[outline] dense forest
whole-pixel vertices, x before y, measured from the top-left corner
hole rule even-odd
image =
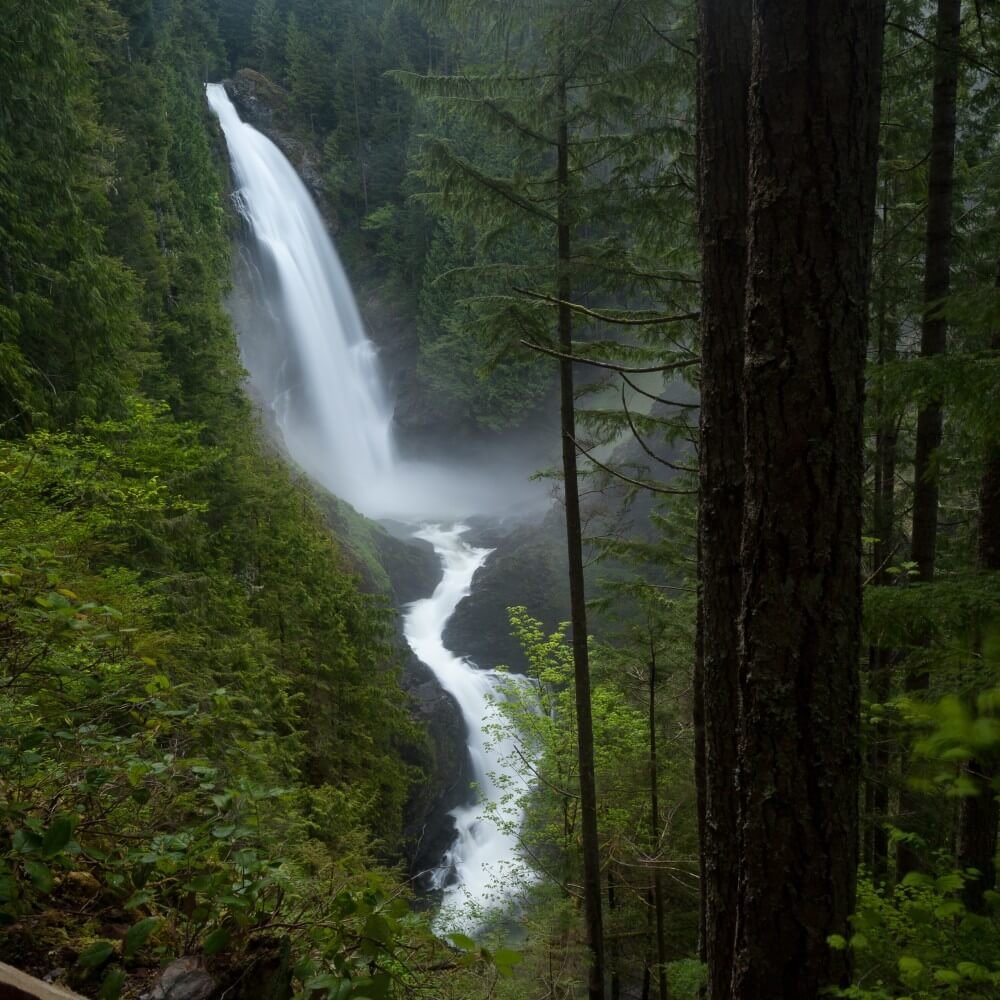
[[[1000,10],[976,0],[534,0],[0,0],[0,960],[90,998],[625,1000],[997,997],[1000,993],[1000,889],[996,882],[1000,762]],[[399,619],[422,557],[312,482],[289,459],[248,385],[232,318],[235,248],[246,238],[224,140],[203,85],[222,80],[242,115],[276,142],[310,187],[342,256],[393,395],[398,446],[418,453],[455,440],[483,452],[548,441],[555,499],[508,561],[516,592],[503,591],[513,670],[485,730],[512,758],[484,818],[517,839],[519,864],[497,873],[493,904],[446,928],[419,859],[422,821],[442,770],[465,774],[414,697]]]

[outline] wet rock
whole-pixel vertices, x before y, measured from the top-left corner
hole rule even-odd
[[[390,530],[380,530],[373,539],[378,559],[389,578],[395,603],[400,607],[432,594],[441,577],[440,561],[429,543],[421,539],[401,536],[393,533],[390,525]]]
[[[422,743],[409,748],[404,756],[406,762],[421,768],[426,778],[413,787],[406,807],[404,832],[411,874],[426,872],[438,866],[455,837],[455,825],[449,810],[471,801],[472,774],[465,723],[455,699],[442,689],[430,669],[410,653],[404,671],[404,687],[410,697],[412,715],[425,726],[426,737]]]
[[[553,509],[541,522],[522,524],[511,529],[500,526],[481,526],[469,537],[473,544],[496,548],[474,577],[471,594],[461,602],[444,630],[444,643],[450,649],[469,658],[480,668],[487,669],[504,666],[516,673],[524,673],[529,665],[519,642],[511,635],[507,608],[524,605],[533,617],[541,620],[546,631],[552,631],[569,617],[568,587],[565,571],[565,539],[561,510]]]
[[[184,957],[172,961],[163,971],[150,991],[142,995],[141,1000],[209,1000],[215,994],[217,987],[216,979],[207,972],[201,959],[194,957]]]
[[[286,127],[286,123],[292,120],[287,92],[272,80],[257,71],[242,68],[230,79],[223,81],[223,85],[243,119],[274,142],[293,165],[317,202],[324,217],[333,232],[338,228],[338,221],[330,203],[328,186],[322,170],[321,154],[309,137],[303,137]]]

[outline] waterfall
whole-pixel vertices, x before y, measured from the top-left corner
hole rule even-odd
[[[284,440],[296,461],[352,504],[364,505],[366,484],[379,483],[393,466],[393,449],[390,430],[392,411],[385,396],[374,350],[366,335],[348,280],[316,206],[292,165],[268,138],[241,121],[223,86],[208,85],[207,97],[223,128],[237,182],[240,209],[251,227],[257,247],[273,269],[280,294],[275,304],[278,322],[289,331],[283,386],[277,398],[276,414]]]
[[[457,913],[462,902],[481,915],[505,893],[494,888],[498,877],[513,889],[512,869],[523,869],[516,852],[517,815],[501,828],[482,814],[486,804],[500,808],[504,782],[521,780],[505,761],[514,754],[511,740],[488,738],[492,699],[498,696],[498,674],[478,669],[446,649],[442,640],[445,623],[471,588],[473,576],[491,551],[470,546],[462,538],[465,527],[427,527],[426,521],[511,510],[516,504],[537,504],[539,493],[524,474],[499,473],[495,454],[475,469],[467,463],[409,462],[397,456],[391,433],[392,413],[373,346],[366,336],[351,287],[316,206],[294,168],[272,141],[241,120],[222,85],[209,83],[206,96],[225,134],[237,187],[234,199],[250,230],[254,280],[246,315],[236,317],[244,359],[254,388],[271,408],[287,452],[312,478],[372,517],[392,517],[421,527],[415,534],[431,543],[443,564],[443,578],[432,596],[408,607],[403,628],[410,646],[459,705],[465,724],[479,800],[453,811],[457,837],[432,882],[445,896],[438,927],[475,929],[475,924]]]
[[[271,409],[290,457],[313,479],[370,517],[408,521],[507,513],[540,507],[546,494],[528,478],[534,465],[516,452],[503,456],[499,447],[477,458],[408,461],[396,454],[391,431],[392,413],[374,346],[367,337],[351,287],[319,211],[295,169],[273,142],[242,120],[221,84],[206,86],[208,101],[224,132],[237,185],[236,203],[250,230],[259,293],[247,308],[261,315],[245,316],[245,326],[268,327],[279,342],[248,345],[247,329],[240,329],[244,360],[254,386]],[[499,462],[511,466],[515,474],[497,475]]]

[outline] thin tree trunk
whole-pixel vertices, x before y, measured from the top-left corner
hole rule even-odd
[[[875,414],[876,440],[874,463],[874,493],[872,533],[876,539],[873,548],[873,566],[870,581],[871,586],[886,586],[893,582],[889,570],[895,550],[895,482],[897,457],[898,427],[895,414],[887,411],[883,402],[877,401]],[[889,843],[886,822],[888,818],[890,758],[886,726],[879,725],[872,728],[868,750],[866,793],[866,830],[864,859],[876,884],[884,884],[888,876]],[[896,658],[894,651],[874,645],[869,648],[869,683],[872,702],[884,704],[890,699],[892,671]],[[887,269],[882,267],[883,280],[878,294],[877,321],[877,361],[880,366],[889,364],[897,358],[897,332],[895,322],[889,318],[884,275]],[[887,180],[884,185],[883,212],[887,232],[891,198]]]
[[[988,909],[984,894],[996,886],[996,857],[1000,811],[993,782],[997,775],[996,759],[969,760],[964,769],[965,775],[976,788],[976,794],[961,799],[957,845],[957,860],[960,870],[974,869],[981,873],[980,877],[969,879],[964,886],[963,897],[966,906],[974,912],[983,913]],[[988,573],[1000,570],[1000,445],[993,444],[989,447],[980,487],[980,515],[978,553],[980,568]],[[994,351],[1000,351],[1000,331],[993,335],[991,346]],[[996,286],[1000,290],[1000,264],[998,264]]]
[[[582,536],[578,481],[573,363],[565,358],[560,362],[561,430],[574,672],[580,790],[585,915],[590,958],[588,993],[590,1000],[604,1000],[604,945],[592,714]],[[571,226],[569,206],[569,156],[567,96],[566,81],[560,66],[557,84],[559,107],[557,162],[558,296],[558,324],[560,351],[567,357],[573,354],[570,269],[571,253]]]
[[[707,870],[706,841],[707,776],[705,755],[703,633],[703,604],[701,547],[699,538],[696,543],[696,574],[698,591],[694,648],[694,663],[692,681],[692,717],[694,748],[694,769],[699,857],[699,869],[704,883],[704,874]],[[698,929],[698,957],[707,968],[707,904],[705,887],[702,883],[699,894]]]
[[[656,701],[657,667],[655,646],[651,639],[648,684],[649,779],[650,807],[650,842],[654,866],[653,870],[654,882],[653,890],[655,913],[657,965],[659,1000],[668,1000],[669,994],[666,966],[666,941],[663,879],[659,861],[661,837],[659,798],[658,755],[656,733]]]
[[[358,89],[358,79],[356,61],[355,48],[352,44],[351,53],[352,79],[354,102],[357,144],[357,151],[359,171],[365,211],[366,216],[369,211],[366,168],[364,161],[364,153],[360,117],[360,106]]]
[[[615,912],[618,908],[617,891],[617,885],[613,862],[608,864],[607,884],[608,912],[612,930],[609,936],[610,940],[608,945],[610,977],[610,1000],[621,1000],[621,977],[620,973],[621,959],[621,948],[620,935],[615,927]]]
[[[921,339],[921,357],[934,357],[946,352],[947,322],[940,313],[940,303],[949,294],[952,251],[952,231],[958,72],[958,46],[961,23],[961,0],[938,0],[933,93],[933,100],[924,280],[924,310]],[[939,488],[933,465],[942,437],[942,413],[940,403],[934,401],[919,411],[915,454],[912,556],[922,581],[932,582],[935,572]]]
[[[849,934],[848,917],[854,911],[858,837],[863,395],[884,5],[877,0],[757,0],[754,6],[750,131],[749,257],[746,309],[745,420],[745,490],[742,550],[740,796],[742,846],[733,983],[732,1000],[810,1000],[849,978],[847,955],[828,947],[829,934]]]
[[[728,998],[735,940],[737,870],[739,855],[736,781],[738,714],[738,619],[741,591],[739,555],[743,504],[743,436],[741,394],[743,359],[744,290],[746,275],[748,162],[747,105],[750,75],[750,0],[699,0],[698,133],[699,228],[702,248],[700,461],[699,528],[700,600],[695,679],[696,766],[699,783],[699,819],[702,895],[702,949],[708,972],[708,997]]]
[[[921,358],[938,357],[946,352],[947,322],[940,312],[940,305],[950,292],[955,149],[959,60],[958,48],[961,23],[961,0],[938,0],[937,8],[927,213]],[[934,463],[942,438],[942,410],[939,401],[932,401],[919,410],[915,447],[911,555],[921,582],[931,583],[935,575],[939,487]],[[924,803],[904,782],[900,798],[900,813],[904,822],[920,816]],[[920,855],[908,844],[901,842],[897,851],[897,869],[900,876],[922,867]],[[926,690],[930,684],[926,667],[908,670],[904,686],[909,693]]]

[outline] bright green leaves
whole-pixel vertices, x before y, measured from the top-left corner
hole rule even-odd
[[[513,976],[515,967],[523,961],[523,956],[518,952],[508,948],[499,948],[491,953],[492,961],[500,975],[508,979]]]
[[[351,979],[342,977],[332,974],[324,974],[307,980],[305,987],[308,995],[315,995],[315,991],[326,990],[324,1000],[346,1000],[353,995],[353,983]]]
[[[991,930],[995,917],[969,913],[960,899],[966,876],[958,872],[945,871],[937,874],[912,872],[888,894],[875,890],[867,880],[860,881],[858,910],[851,920],[853,932],[849,942],[837,934],[828,939],[831,947],[852,949],[856,986],[837,994],[862,1000],[879,1000],[891,996],[908,996],[915,1000],[931,1000],[940,996],[954,996],[992,998],[1000,982],[1000,954]]]
[[[225,950],[229,945],[232,939],[232,933],[228,928],[222,927],[218,927],[205,936],[202,941],[202,950],[205,955],[210,956],[217,954]]]
[[[34,893],[45,896],[52,893],[56,884],[56,874],[53,867],[63,861],[70,861],[63,854],[78,854],[80,849],[73,839],[76,817],[68,815],[57,815],[46,828],[37,818],[29,817],[25,825],[16,831],[11,839],[11,851],[6,859],[0,859],[0,911],[12,916],[19,900]],[[20,885],[16,874],[19,870],[27,885]],[[9,810],[8,817],[15,815],[14,810]],[[5,813],[0,806],[0,817]]]
[[[47,894],[51,893],[54,887],[54,876],[50,868],[40,861],[28,861],[24,863],[24,869],[34,887],[42,894]]]
[[[478,945],[476,941],[464,933],[457,932],[447,934],[447,939],[455,949],[463,953],[465,963],[470,965],[481,962],[494,967],[499,975],[504,978],[509,978],[513,976],[515,967],[523,961],[523,956],[518,952],[502,946],[494,951]]]
[[[447,935],[448,939],[454,947],[464,952],[469,953],[474,952],[477,947],[476,943],[470,936],[457,932]]]

